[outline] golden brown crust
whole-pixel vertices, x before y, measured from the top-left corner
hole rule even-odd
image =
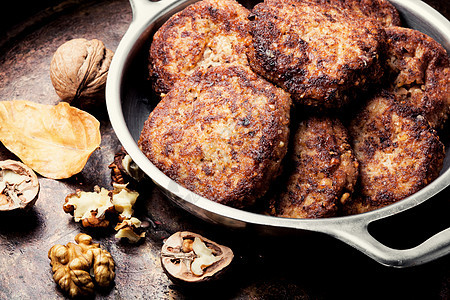
[[[251,40],[248,30],[248,17],[249,11],[234,0],[203,0],[189,6],[182,11],[174,15],[155,33],[150,50],[150,73],[155,91],[159,93],[167,93],[176,81],[192,73],[197,69],[227,63],[236,62],[243,65],[248,65],[246,54],[246,50]]]
[[[294,99],[303,104],[328,108],[333,107],[340,107],[350,101],[356,91],[366,88],[371,83],[378,82],[384,72],[379,61],[384,52],[385,40],[385,32],[378,23],[363,19],[349,10],[343,11],[334,5],[306,0],[267,0],[263,3],[257,4],[252,11],[250,26],[250,32],[253,41],[248,54],[250,64],[254,71],[280,86],[290,93]]]
[[[337,7],[342,10],[349,10],[357,14],[362,18],[370,18],[370,19],[380,23],[383,27],[397,26],[401,26],[401,21],[398,10],[387,0],[314,0],[318,3],[326,3],[329,5],[333,5]]]
[[[352,123],[349,131],[353,139],[353,149],[360,165],[360,180],[355,194],[358,193],[358,197],[353,197],[353,201],[347,203],[345,210],[347,214],[362,213],[386,206],[409,196],[423,188],[437,177],[442,167],[445,154],[444,147],[436,133],[422,116],[413,114],[408,108],[397,104],[391,95],[385,93],[372,99]]]
[[[416,30],[398,27],[386,28],[388,39],[388,66],[389,74],[387,82],[390,87],[391,92],[396,96],[398,101],[408,106],[415,111],[423,115],[435,129],[440,129],[446,120],[450,109],[450,65],[448,56],[444,48],[438,43],[430,37]]]
[[[280,195],[276,211],[278,216],[293,218],[312,218],[331,217],[337,214],[340,200],[345,202],[349,199],[358,176],[358,164],[348,141],[347,131],[338,119],[313,117],[301,122],[295,135],[292,156],[290,161],[295,167],[290,170],[286,188]]]
[[[214,201],[236,207],[247,207],[266,192],[270,183],[279,173],[281,161],[286,153],[289,131],[289,117],[291,101],[287,93],[255,75],[249,68],[236,65],[224,65],[210,68],[203,73],[199,71],[179,82],[161,101],[153,111],[145,123],[139,141],[139,145],[145,155],[161,170],[172,179],[194,192]]]

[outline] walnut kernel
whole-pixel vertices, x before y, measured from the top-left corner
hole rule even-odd
[[[145,232],[142,231],[141,222],[140,220],[134,217],[129,218],[131,219],[124,220],[119,224],[116,225],[115,230],[118,231],[115,236],[115,238],[119,239],[123,238],[127,239],[130,243],[136,243],[140,241],[141,239],[145,237]]]
[[[112,217],[118,217],[120,221],[132,218],[133,212],[133,207],[139,195],[138,192],[128,189],[126,184],[124,185],[115,184],[114,189],[110,191],[104,188],[94,187],[94,192],[89,192],[77,191],[76,193],[68,195],[63,206],[64,211],[73,215],[76,222],[82,221],[82,225],[85,227],[108,227]]]
[[[115,264],[111,254],[107,251],[100,248],[99,244],[93,244],[91,236],[81,233],[75,237],[76,244],[70,242],[66,245],[55,245],[50,248],[48,255],[52,268],[54,281],[66,292],[72,297],[74,297],[92,294],[95,286],[94,281],[101,287],[106,287],[110,285],[115,277]]]

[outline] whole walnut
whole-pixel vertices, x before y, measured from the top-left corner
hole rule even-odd
[[[88,110],[104,104],[105,100],[104,94],[107,76],[110,64],[114,53],[111,50],[107,49],[102,41],[96,39],[88,40],[82,38],[78,38],[66,42],[59,47],[54,54],[51,62],[50,71],[51,80],[57,94],[62,100],[80,108]]]

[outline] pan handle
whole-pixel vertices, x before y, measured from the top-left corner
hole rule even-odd
[[[133,23],[141,21],[148,21],[151,19],[148,17],[153,15],[157,12],[161,11],[162,8],[169,8],[172,4],[182,2],[186,2],[187,0],[148,0],[129,0],[132,9],[133,19]]]
[[[338,225],[327,229],[327,233],[357,249],[383,265],[400,268],[420,265],[429,262],[450,253],[450,228],[441,231],[417,246],[409,249],[393,249],[383,244],[372,236],[368,230],[368,226],[374,219],[368,220],[363,216],[355,216],[355,218],[350,218],[351,221],[344,221]]]

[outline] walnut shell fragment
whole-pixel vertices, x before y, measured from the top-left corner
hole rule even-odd
[[[136,165],[130,156],[123,147],[114,156],[114,160],[108,167],[111,171],[111,176],[112,184],[116,183],[117,184],[126,184],[135,185],[143,179],[144,175],[143,171]]]
[[[94,292],[95,284],[101,287],[108,287],[113,281],[115,277],[115,263],[111,255],[108,251],[101,249],[99,244],[92,243],[92,237],[86,234],[80,233],[74,237],[77,244],[69,242],[67,245],[55,245],[50,248],[48,255],[52,268],[54,281],[66,292],[72,297],[91,295]]]
[[[161,261],[163,269],[174,282],[191,283],[197,283],[209,281],[218,277],[229,267],[234,257],[232,250],[226,246],[220,245],[195,233],[185,231],[175,233],[166,240],[161,251]]]
[[[87,40],[83,38],[78,38],[66,42],[59,47],[54,54],[51,62],[50,71],[51,80],[56,92],[61,99],[74,105],[86,109],[105,102],[104,94],[107,76],[110,64],[114,53],[110,50],[106,48],[103,42],[97,39]]]
[[[18,161],[10,160],[6,160],[4,161],[0,161],[0,211],[10,211],[18,209],[24,209],[26,210],[32,207],[38,198],[39,188],[40,188],[38,178],[31,168]]]

